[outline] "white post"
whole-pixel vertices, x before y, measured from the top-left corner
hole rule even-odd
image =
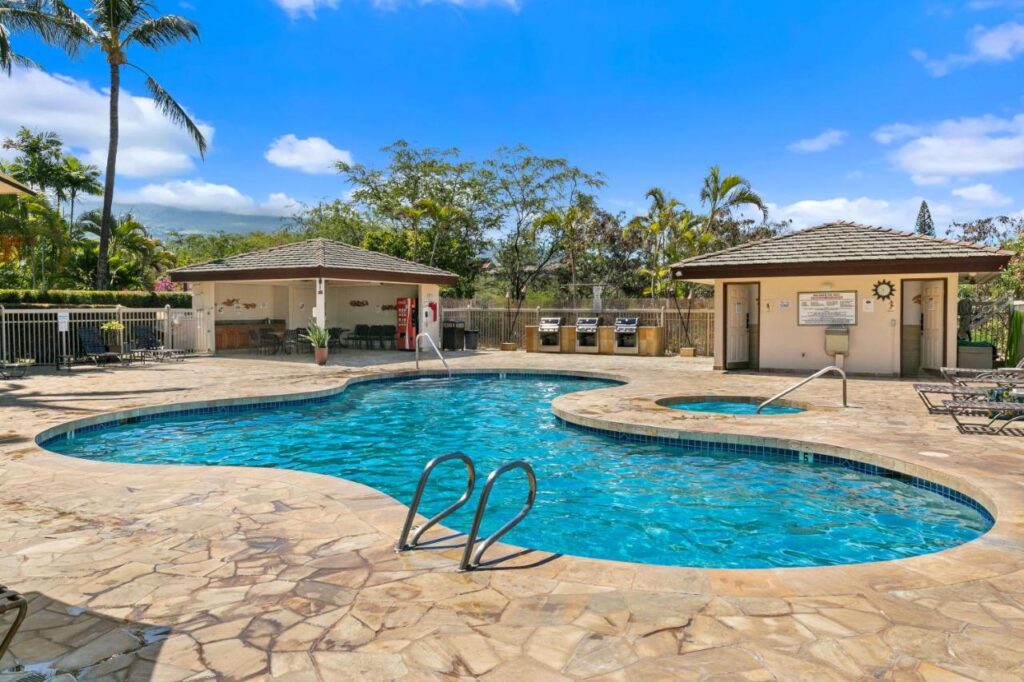
[[[326,328],[327,324],[326,315],[326,284],[323,277],[316,279],[316,297],[313,312],[314,319],[317,325]]]
[[[165,307],[164,334],[162,345],[166,348],[173,348],[173,345],[171,335],[171,307],[168,303]]]

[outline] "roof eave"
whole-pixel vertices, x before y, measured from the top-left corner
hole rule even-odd
[[[987,254],[965,257],[871,260],[855,261],[832,261],[764,264],[688,265],[681,263],[671,267],[672,279],[686,281],[757,277],[816,276],[870,274],[911,274],[948,272],[963,273],[997,272],[1004,269],[1011,258],[1011,254]]]
[[[261,280],[312,279],[319,278],[355,281],[422,284],[454,285],[459,281],[458,276],[451,273],[412,273],[344,268],[308,267],[245,269],[204,270],[191,271],[187,268],[174,269],[168,273],[172,282],[191,282]]]

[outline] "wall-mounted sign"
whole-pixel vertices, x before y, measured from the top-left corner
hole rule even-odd
[[[69,330],[70,313],[66,310],[57,311],[58,332],[68,332]]]
[[[857,312],[857,293],[853,291],[820,291],[798,293],[798,325],[824,326],[831,325],[855,325]]]
[[[863,301],[863,311],[866,313],[874,313],[875,309],[875,302],[873,298],[865,298]]]

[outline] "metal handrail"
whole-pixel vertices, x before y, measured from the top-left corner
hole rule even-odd
[[[756,414],[760,414],[763,408],[808,383],[813,380],[831,372],[835,372],[839,374],[842,380],[842,399],[843,407],[847,407],[847,379],[845,371],[839,367],[834,365],[823,368],[806,378],[789,387],[759,404],[756,410]]]
[[[531,466],[523,460],[516,460],[500,467],[491,473],[488,477],[480,498],[474,519],[460,564],[459,571],[468,571],[478,568],[481,564],[482,556],[486,550],[522,520],[532,508],[537,494],[536,476]],[[474,547],[492,488],[500,476],[514,469],[521,469],[526,473],[529,484],[529,490],[527,499],[520,511],[510,520],[481,542],[480,546],[474,551]]]
[[[474,465],[471,459],[465,454],[454,452],[437,457],[427,463],[422,473],[408,512],[402,531],[395,547],[396,553],[415,548],[424,532],[463,506],[469,499],[475,487],[476,474]],[[408,539],[425,487],[432,472],[438,465],[456,458],[463,462],[467,470],[468,477],[466,490],[458,500],[431,518],[416,530],[410,541]]]
[[[419,370],[420,339],[425,337],[443,364],[448,373],[448,378],[452,379],[452,372],[447,362],[433,340],[428,333],[423,332],[417,335],[415,341],[415,353],[416,369]]]

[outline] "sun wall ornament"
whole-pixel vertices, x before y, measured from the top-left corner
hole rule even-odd
[[[894,285],[891,281],[885,280],[880,280],[873,285],[873,294],[876,299],[884,301],[890,300],[894,295],[896,290]]]

